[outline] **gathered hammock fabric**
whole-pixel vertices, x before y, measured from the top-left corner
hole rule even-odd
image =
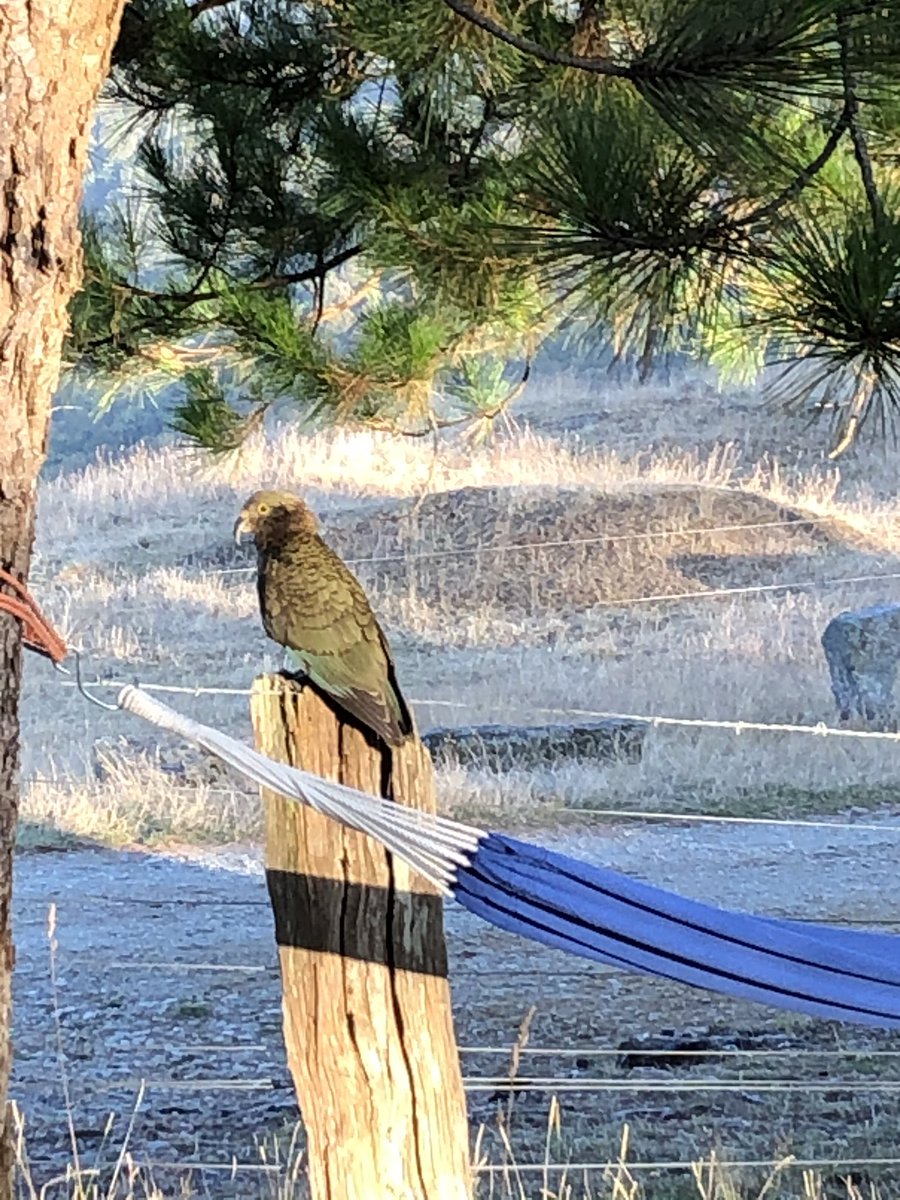
[[[133,686],[120,691],[117,705],[202,747],[257,784],[304,804],[377,840],[432,882],[441,892],[496,927],[593,961],[815,1016],[885,1028],[900,1028],[900,936],[753,915],[699,903],[609,869],[596,867],[536,845],[398,805],[270,759],[237,740],[180,714]]]

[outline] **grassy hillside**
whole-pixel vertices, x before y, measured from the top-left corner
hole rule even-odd
[[[37,591],[53,617],[99,676],[184,687],[232,689],[225,695],[175,695],[172,702],[201,719],[248,736],[246,689],[257,672],[280,666],[280,655],[260,630],[249,561],[230,545],[233,516],[249,490],[273,483],[301,490],[319,513],[328,539],[355,564],[391,634],[402,678],[423,726],[488,721],[535,723],[595,711],[779,722],[832,722],[833,709],[819,638],[828,619],[841,609],[900,596],[900,578],[864,583],[833,581],[900,572],[900,514],[889,457],[861,450],[841,475],[821,459],[825,433],[771,420],[753,394],[724,398],[700,380],[632,391],[589,377],[563,374],[533,385],[518,413],[520,423],[478,448],[459,438],[432,444],[365,433],[273,431],[232,460],[216,464],[186,449],[141,447],[48,480],[41,493]],[[885,801],[900,774],[894,746],[783,735],[654,729],[642,766],[574,767],[523,778],[456,771],[441,776],[443,804],[455,813],[502,809],[508,821],[548,819],[559,805],[770,811],[822,811]],[[87,705],[41,662],[30,663],[25,713],[26,817],[42,827],[119,841],[163,837],[240,838],[257,830],[256,802],[229,779],[183,768],[181,750],[125,716],[109,716]]]

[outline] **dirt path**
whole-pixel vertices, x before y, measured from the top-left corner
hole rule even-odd
[[[42,1181],[70,1157],[61,1066],[57,1051],[47,923],[48,906],[57,905],[58,1010],[73,1119],[84,1161],[114,1159],[141,1083],[146,1087],[130,1143],[134,1154],[159,1164],[261,1162],[253,1140],[290,1127],[296,1113],[280,1040],[280,997],[271,923],[258,851],[240,850],[171,852],[166,855],[98,849],[64,853],[23,853],[17,863],[16,1061],[14,1095],[25,1111],[35,1178]],[[714,903],[774,913],[882,922],[900,921],[900,821],[867,817],[855,828],[616,826],[529,837]],[[506,936],[451,905],[446,916],[460,1045],[508,1047],[529,1004],[538,1005],[531,1044],[596,1050],[616,1046],[629,1035],[709,1027],[778,1031],[808,1046],[838,1027],[815,1026],[769,1010],[618,974]],[[258,1171],[230,1181],[227,1171],[208,1169],[202,1177],[210,1196],[269,1194]],[[604,1130],[622,1119],[659,1126],[659,1106],[622,1096],[601,1113]],[[466,1050],[463,1061],[468,1075],[504,1075],[507,1057]],[[611,1063],[542,1060],[532,1073],[604,1074]],[[894,1039],[840,1030],[842,1046],[892,1047]],[[547,1094],[523,1103],[523,1139],[546,1109]],[[472,1117],[487,1120],[494,1108],[489,1090],[472,1092]],[[589,1107],[584,1096],[570,1108],[575,1135]],[[154,1174],[163,1185],[178,1171],[158,1165]],[[682,1120],[672,1137],[684,1138],[693,1126]],[[103,1142],[108,1113],[117,1113],[115,1127]],[[881,1114],[896,1127],[896,1107]],[[716,1132],[729,1112],[719,1105]],[[750,1119],[736,1114],[736,1134]],[[610,1153],[602,1139],[591,1152]]]

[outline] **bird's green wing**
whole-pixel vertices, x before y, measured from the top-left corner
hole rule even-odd
[[[347,710],[389,742],[398,742],[412,730],[412,720],[397,686],[389,647],[361,585],[341,560],[321,542],[323,552],[313,564],[307,554],[296,571],[283,561],[267,573],[264,617],[269,634],[291,650],[315,684],[339,701]],[[316,566],[315,580],[309,575],[309,567]]]
[[[293,651],[312,681],[323,690],[335,698],[349,712],[375,731],[388,743],[397,743],[412,731],[411,719],[393,679],[393,672],[382,653],[378,660],[378,669],[373,669],[373,647],[361,640],[337,653],[331,650],[319,654]]]

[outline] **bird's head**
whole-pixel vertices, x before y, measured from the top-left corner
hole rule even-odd
[[[276,545],[292,532],[315,533],[317,529],[316,518],[303,500],[289,492],[273,490],[260,490],[251,495],[242,508],[234,527],[235,544],[240,545],[243,537],[250,535],[259,549],[268,545]]]

